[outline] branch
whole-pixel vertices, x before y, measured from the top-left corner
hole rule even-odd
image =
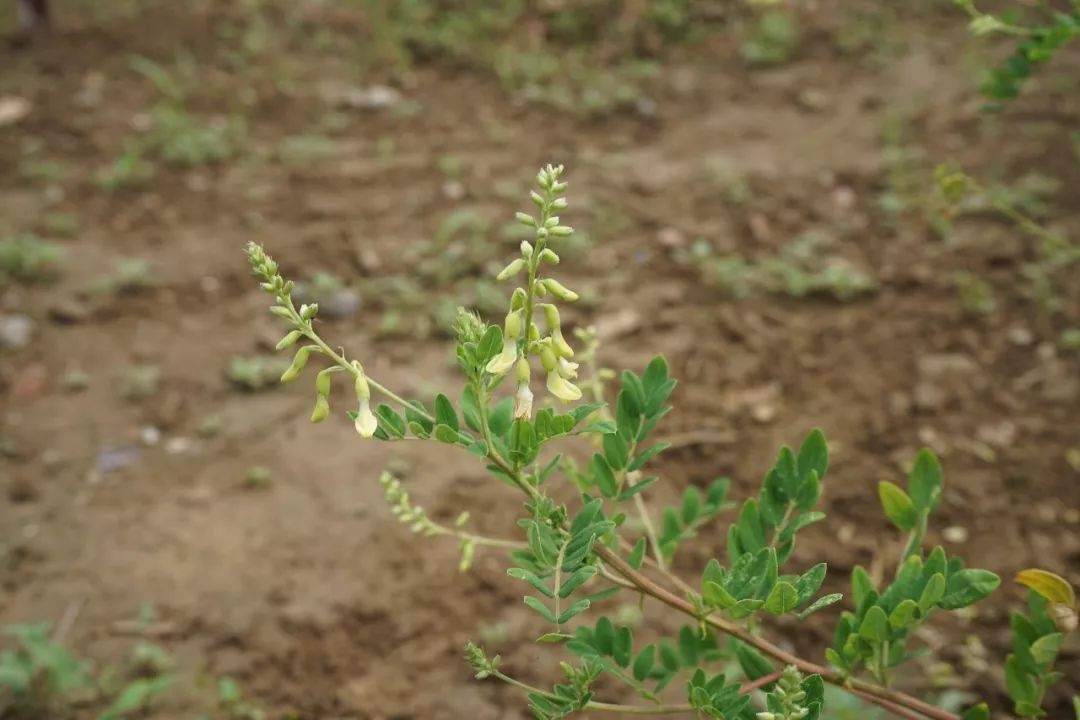
[[[710,616],[703,619],[709,625],[754,647],[764,654],[786,665],[793,665],[804,673],[820,675],[824,681],[846,689],[858,696],[906,720],[920,716],[934,720],[961,720],[958,715],[933,706],[907,694],[841,675],[835,671],[798,657],[763,639],[755,636],[740,626],[720,618]],[[643,592],[679,611],[696,618],[693,605],[687,600],[676,595],[635,570],[616,553],[603,545],[595,548],[597,555]],[[919,714],[913,716],[910,711]]]

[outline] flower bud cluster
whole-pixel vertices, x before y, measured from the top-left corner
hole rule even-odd
[[[802,689],[802,675],[795,666],[788,666],[782,673],[774,689],[770,694],[778,701],[782,709],[778,712],[759,712],[756,716],[757,720],[803,720],[811,711],[804,704],[808,694]]]
[[[530,386],[532,357],[538,358],[546,375],[546,387],[553,396],[565,402],[576,401],[582,397],[581,389],[572,382],[577,376],[578,363],[572,361],[574,351],[562,332],[561,319],[555,301],[574,302],[580,296],[554,278],[540,277],[543,266],[559,264],[559,257],[547,244],[551,238],[569,237],[573,232],[572,227],[560,224],[560,218],[555,213],[566,208],[568,203],[563,195],[568,184],[560,179],[564,167],[548,165],[539,172],[536,179],[538,189],[531,192],[531,199],[539,209],[539,217],[523,212],[516,213],[517,220],[535,231],[535,242],[521,242],[521,257],[514,260],[498,273],[497,279],[503,281],[511,279],[524,271],[527,275],[526,285],[514,291],[509,312],[504,320],[503,349],[487,364],[486,371],[498,377],[514,370],[517,389],[515,396],[515,417],[530,418],[534,396]],[[544,328],[543,333],[535,317],[537,309],[543,314]],[[536,302],[550,295],[551,302]]]

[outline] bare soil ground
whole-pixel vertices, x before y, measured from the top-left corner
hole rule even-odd
[[[388,107],[361,109],[340,99],[388,76],[349,55],[363,15],[314,3],[261,14],[268,44],[245,56],[236,49],[253,20],[248,3],[60,8],[60,30],[21,48],[0,47],[0,93],[30,100],[27,118],[0,129],[0,236],[33,230],[65,251],[57,278],[0,288],[0,310],[35,321],[29,345],[0,353],[0,624],[59,618],[73,602],[82,608],[67,644],[104,666],[128,654],[139,609],[153,607],[154,622],[136,627],[177,657],[182,677],[147,716],[194,717],[214,703],[205,679],[229,675],[273,718],[525,718],[516,690],[473,680],[460,654],[466,639],[482,639],[525,679],[546,682],[554,665],[528,642],[541,630],[498,556],[483,552],[471,573],[459,575],[454,544],[416,540],[393,520],[375,480],[388,462],[399,468],[414,497],[440,519],[468,508],[487,534],[511,535],[519,500],[451,451],[361,443],[346,421],[310,427],[308,386],[241,392],[226,377],[232,356],[269,356],[277,332],[244,262],[245,242],[263,241],[292,277],[331,271],[360,293],[360,309],[325,323],[325,333],[411,396],[457,387],[453,360],[437,330],[420,335],[426,304],[475,300],[467,291],[514,250],[502,226],[523,201],[536,166],[565,162],[571,184],[569,220],[590,237],[569,271],[588,301],[570,320],[600,328],[604,365],[636,367],[663,351],[681,382],[665,431],[679,441],[660,463],[655,506],[719,475],[732,476],[737,499],[752,493],[778,448],[821,426],[835,452],[824,501],[829,520],[806,533],[795,562],[828,561],[834,588],[856,563],[884,572],[899,542],[876,506],[876,482],[899,479],[921,445],[941,453],[949,486],[929,540],[1007,577],[1029,565],[1053,569],[1080,585],[1080,467],[1068,458],[1080,444],[1080,356],[1059,346],[1061,331],[1080,324],[1080,278],[1074,270],[1059,283],[1060,312],[1042,312],[1021,269],[1037,255],[1037,244],[990,212],[963,219],[947,241],[931,231],[914,201],[896,214],[881,208],[886,193],[925,193],[934,163],[951,159],[988,182],[1012,183],[1032,171],[1056,179],[1061,189],[1047,199],[1049,223],[1080,235],[1080,166],[1066,139],[1080,124],[1075,58],[1061,58],[1029,94],[998,116],[981,112],[974,69],[987,60],[950,8],[921,3],[879,31],[870,22],[881,3],[825,3],[801,19],[803,39],[791,61],[769,69],[747,69],[734,29],[665,55],[664,72],[626,109],[591,117],[522,102],[487,72],[433,64],[417,65]],[[219,163],[177,168],[161,162],[145,181],[107,192],[97,180],[141,131],[158,94],[128,63],[137,54],[170,66],[179,50],[191,53],[198,75],[187,105],[196,116],[241,116],[247,125],[239,151]],[[847,302],[769,294],[735,300],[682,259],[701,238],[719,251],[761,257],[811,230],[826,238],[825,253],[873,276],[876,290]],[[954,669],[934,676],[1003,705],[999,660],[1008,649],[1007,617],[1023,595],[1009,583],[976,613],[941,625],[924,637]],[[985,316],[964,312],[954,284],[958,271],[986,278],[996,306]],[[820,658],[832,613],[781,633],[786,643]],[[1065,718],[1066,698],[1080,691],[1076,644],[1066,649],[1051,717]],[[721,528],[679,558],[678,569],[688,579],[723,546]],[[147,282],[101,283],[131,257],[148,261]],[[447,217],[464,208],[475,230],[446,231]],[[244,480],[254,465],[271,470],[265,484]],[[84,391],[69,388],[74,370],[90,375]],[[421,278],[399,293],[387,277]],[[866,32],[869,48],[839,41]]]

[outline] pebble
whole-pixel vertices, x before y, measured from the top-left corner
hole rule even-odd
[[[73,300],[60,300],[50,305],[48,310],[50,318],[59,323],[72,324],[80,323],[85,321],[89,318],[91,313],[89,307],[84,303]]]
[[[124,446],[105,446],[99,451],[95,465],[97,473],[104,474],[125,468],[135,463],[140,455],[137,446],[126,445]]]
[[[164,448],[166,452],[171,455],[179,455],[184,454],[190,451],[193,445],[192,439],[185,437],[173,437],[166,441]]]
[[[159,429],[152,425],[148,425],[141,428],[139,432],[140,441],[147,446],[155,446],[161,441],[161,433]]]
[[[25,118],[30,112],[32,108],[31,102],[24,97],[5,95],[0,97],[0,127],[3,127],[16,124]]]
[[[967,528],[960,526],[948,526],[942,532],[943,538],[950,543],[960,544],[966,542],[969,536]]]
[[[26,400],[31,400],[41,395],[44,390],[48,380],[48,370],[43,364],[34,364],[23,369],[17,373],[12,384],[11,392],[15,398]]]
[[[657,241],[663,247],[670,249],[675,249],[684,247],[686,243],[686,239],[684,234],[676,228],[666,227],[660,230],[657,234]]]
[[[347,288],[337,292],[321,301],[319,305],[320,315],[327,318],[337,319],[351,317],[358,312],[362,304],[360,295],[353,289]]]
[[[1031,345],[1034,341],[1034,335],[1030,329],[1024,326],[1011,326],[1007,332],[1007,338],[1012,344],[1023,347]]]
[[[0,347],[15,349],[20,349],[28,345],[34,332],[34,322],[29,316],[19,314],[0,316]]]

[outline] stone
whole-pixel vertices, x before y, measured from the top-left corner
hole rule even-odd
[[[30,317],[20,314],[0,316],[0,347],[12,349],[20,349],[26,347],[29,343],[35,330],[35,323]]]

